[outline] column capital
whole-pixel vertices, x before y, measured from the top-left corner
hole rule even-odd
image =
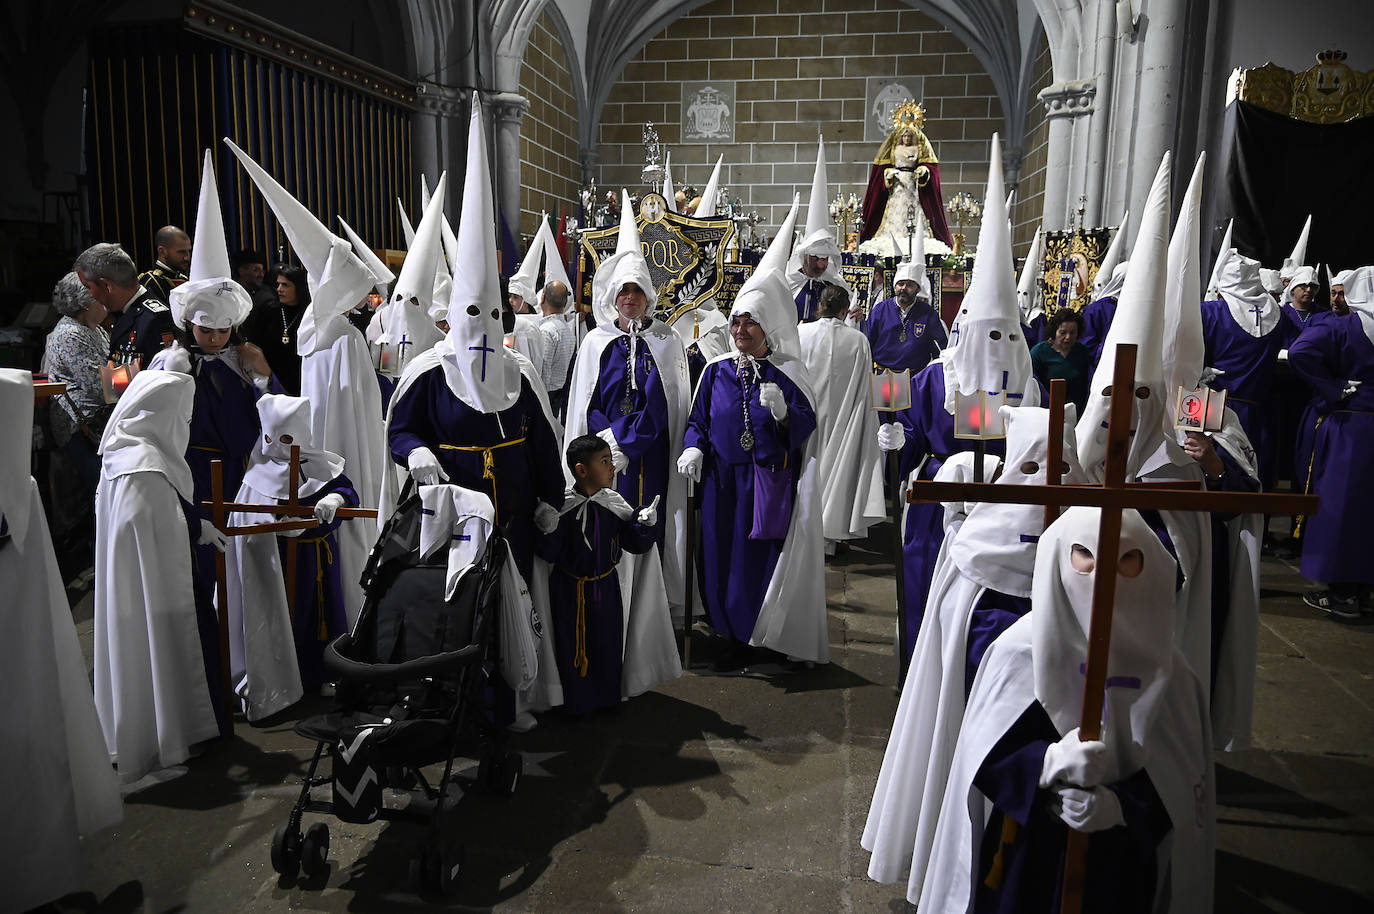
[[[1096,89],[1095,80],[1071,80],[1052,84],[1038,93],[1038,99],[1044,104],[1047,118],[1073,118],[1092,113]]]
[[[416,107],[422,113],[438,117],[459,117],[467,114],[467,93],[455,87],[429,81],[422,81],[416,84]]]
[[[498,124],[509,123],[520,124],[524,115],[530,107],[529,100],[520,94],[512,92],[497,92],[489,95],[487,99],[491,109],[494,122]]]

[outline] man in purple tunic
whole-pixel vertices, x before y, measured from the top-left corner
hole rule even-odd
[[[1360,599],[1374,581],[1374,570],[1364,548],[1369,518],[1374,510],[1374,489],[1350,483],[1366,478],[1374,468],[1374,315],[1374,267],[1362,267],[1346,280],[1343,291],[1351,313],[1329,316],[1307,329],[1289,348],[1289,359],[1296,373],[1313,388],[1318,420],[1314,438],[1313,467],[1314,491],[1321,500],[1321,512],[1306,523],[1301,568],[1304,577],[1327,583],[1329,589],[1308,591],[1303,597],[1307,604],[1331,613],[1339,621],[1357,621],[1361,616]]]
[[[1213,273],[1217,297],[1201,302],[1203,330],[1206,347],[1205,364],[1221,373],[1211,386],[1227,391],[1227,406],[1234,410],[1257,454],[1261,482],[1268,489],[1276,484],[1277,416],[1273,406],[1274,379],[1278,353],[1288,342],[1284,319],[1277,304],[1264,288],[1259,275],[1260,263],[1231,248],[1222,250]]]
[[[908,370],[914,374],[920,371],[948,345],[948,336],[938,314],[931,305],[931,292],[928,277],[919,262],[907,260],[898,265],[894,285],[895,295],[876,304],[870,313],[865,329],[876,367],[897,371]]]
[[[959,396],[998,395],[1005,393],[1007,406],[1034,406],[1040,404],[1040,387],[1034,376],[1028,349],[1022,339],[1011,254],[1010,226],[1007,220],[998,137],[994,136],[985,208],[973,278],[950,334],[951,345],[938,360],[913,377],[911,407],[898,413],[897,421],[879,427],[879,441],[884,450],[900,449],[903,479],[916,472],[920,479],[931,479],[952,453],[974,448],[971,440],[954,437],[954,415]],[[938,503],[920,503],[907,506],[903,539],[905,590],[898,603],[906,618],[906,642],[900,646],[903,668],[910,657],[919,629],[944,532],[944,511]],[[1002,441],[990,442],[989,453],[1002,454]]]

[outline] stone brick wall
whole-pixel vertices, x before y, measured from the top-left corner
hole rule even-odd
[[[1052,83],[1052,66],[1049,47],[1042,33],[1034,67],[1034,79],[1027,101],[1022,167],[1013,214],[1013,248],[1017,257],[1025,257],[1037,227],[1042,223],[1043,203],[1047,174],[1049,127],[1044,105],[1037,98],[1039,92]]]
[[[603,109],[599,138],[599,185],[641,190],[639,172],[643,164],[642,124],[652,120],[672,157],[674,182],[702,187],[718,154],[725,155],[724,184],[763,217],[767,236],[782,219],[795,189],[802,192],[804,207],[814,167],[818,129],[825,133],[831,198],[838,189],[862,198],[877,144],[863,140],[866,76],[902,76],[917,84],[928,115],[926,130],[939,158],[945,199],[964,189],[981,198],[985,187],[990,137],[1004,122],[992,82],[968,47],[933,19],[897,0],[715,0],[667,26],[629,63]],[[737,80],[735,144],[680,144],[681,80]]]
[[[521,211],[518,226],[510,227],[526,240],[536,231],[541,210],[549,212],[554,231],[560,209],[575,214],[581,167],[578,161],[577,108],[567,57],[546,10],[536,22],[525,51],[519,91],[531,104],[521,124],[520,148],[521,164]]]

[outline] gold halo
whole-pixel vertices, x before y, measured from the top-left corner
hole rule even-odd
[[[908,100],[896,108],[892,116],[892,123],[894,128],[913,128],[917,130],[922,130],[926,122],[926,115],[923,105]]]

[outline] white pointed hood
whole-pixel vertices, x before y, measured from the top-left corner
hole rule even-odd
[[[1092,301],[1104,297],[1103,293],[1125,251],[1125,243],[1128,232],[1130,213],[1126,211],[1112,239],[1095,276],[1093,286]]]
[[[1044,237],[1043,228],[1038,228],[1022,268],[1017,287],[1017,299],[1022,321],[1027,324],[1036,317],[1044,313],[1043,302],[1039,281],[1042,265],[1044,246]]]
[[[1126,278],[1114,317],[1103,346],[1102,357],[1092,377],[1086,406],[1077,426],[1078,451],[1082,465],[1093,481],[1101,480],[1106,453],[1107,428],[1116,351],[1120,344],[1136,344],[1137,356],[1133,390],[1147,389],[1148,397],[1133,397],[1132,430],[1127,466],[1128,477],[1134,477],[1155,468],[1149,464],[1162,443],[1162,414],[1169,409],[1164,377],[1163,342],[1170,204],[1171,155],[1166,151],[1150,189],[1130,259],[1133,266]]]
[[[4,516],[12,543],[23,547],[32,511],[31,486],[32,436],[34,405],[33,381],[31,372],[18,369],[0,368],[0,419],[13,431],[0,437],[0,516]]]
[[[1265,287],[1259,261],[1240,254],[1235,248],[1230,248],[1220,265],[1217,294],[1225,304],[1234,323],[1254,338],[1266,336],[1278,326],[1282,315],[1281,307]]]
[[[445,212],[440,223],[443,256],[439,260],[436,271],[433,297],[429,311],[431,318],[436,322],[446,319],[451,299],[453,277],[456,271],[458,245],[456,234]]]
[[[442,368],[449,388],[464,404],[485,414],[512,407],[521,393],[521,374],[516,356],[504,346],[499,278],[495,244],[495,221],[485,137],[478,94],[472,93],[467,165],[457,244],[457,261],[463,265],[455,278],[448,317],[449,327],[446,343],[440,350]],[[442,193],[436,189],[436,200],[442,200]]]
[[[665,154],[664,177],[662,188],[662,194],[670,211],[677,212],[676,194],[671,175],[671,153],[670,151]]]
[[[711,175],[701,195],[701,202],[697,210],[693,215],[697,218],[714,218],[716,214],[716,202],[723,160],[723,154],[719,156]]]
[[[229,257],[213,165],[212,150],[206,149],[204,153],[202,178],[190,268],[189,280],[171,290],[169,302],[174,325],[184,328],[189,323],[212,329],[225,329],[239,325],[247,318],[252,308],[251,296],[235,279]]]
[[[627,189],[621,188],[622,211],[616,251],[599,264],[593,279],[593,302],[594,315],[598,324],[612,325],[617,317],[615,298],[620,289],[627,283],[635,283],[648,297],[648,310],[645,316],[651,316],[656,307],[657,294],[647,262],[644,257],[634,211]]]
[[[1234,224],[1234,217],[1229,222],[1216,257],[1204,294],[1208,300],[1215,300],[1214,296],[1219,292],[1221,273],[1231,252]]]
[[[570,292],[568,303],[565,307],[565,313],[572,310],[575,305],[574,289],[565,267],[552,230],[546,221],[541,227],[540,236],[544,249],[544,284],[541,288],[541,293],[548,284],[557,281],[562,283]]]
[[[102,456],[102,480],[110,481],[133,473],[150,472],[162,474],[176,490],[182,501],[190,502],[194,496],[194,482],[185,455],[190,437],[190,425],[195,393],[195,382],[189,374],[167,370],[163,371],[141,371],[135,376],[117,402],[102,434],[99,451]]]
[[[1281,277],[1286,278],[1291,277],[1297,269],[1306,265],[1306,255],[1312,220],[1310,213],[1290,254],[1283,262],[1280,272]]]
[[[300,447],[300,472],[298,495],[308,498],[343,472],[345,461],[341,456],[316,446],[311,433],[310,403],[307,398],[267,393],[258,399],[257,406],[260,423],[260,435],[244,476],[244,483],[258,493],[272,498],[285,499],[290,497],[290,456],[292,447]]]
[[[354,252],[349,241],[333,233],[303,205],[233,142],[226,138],[224,142],[230,147],[267,201],[281,224],[297,257],[308,272],[311,300],[301,320],[297,335],[297,353],[306,356],[331,346],[340,334],[351,328],[344,316],[356,306],[374,282],[373,274]]]
[[[1122,511],[1118,555],[1101,556],[1098,541],[1101,509],[1077,506],[1068,508],[1043,534],[1037,547],[1032,592],[1032,655],[1035,695],[1061,734],[1079,725],[1095,575],[1104,572],[1118,575],[1108,662],[1102,737],[1107,746],[1108,783],[1118,781],[1143,767],[1148,746],[1155,744],[1149,735],[1173,670],[1174,646],[1174,612],[1160,610],[1172,601],[1177,565],[1154,532],[1133,508]],[[1096,571],[1082,574],[1073,567],[1072,548],[1082,545],[1096,557]],[[1130,578],[1119,573],[1120,558],[1137,549],[1143,558],[1139,575]]]
[[[384,331],[379,340],[392,346],[406,345],[405,358],[409,360],[435,345],[443,336],[433,320],[435,276],[439,268],[442,212],[446,175],[440,175],[436,194],[425,209],[419,227],[412,233],[407,254],[389,297]]]
[[[1163,345],[1165,395],[1170,404],[1174,393],[1180,386],[1192,390],[1198,383],[1204,367],[1205,351],[1201,313],[1200,264],[1202,178],[1206,157],[1205,151],[1199,157],[1184,197],[1168,248]],[[1163,414],[1165,436],[1172,434],[1172,408]]]
[[[388,287],[396,278],[394,274],[374,251],[342,217],[338,216],[338,220],[342,229],[352,244],[355,252],[372,274],[374,279],[374,287],[383,297],[387,296]]]
[[[542,233],[547,227],[547,214],[541,214],[539,226],[531,240],[529,247],[518,269],[509,279],[509,292],[519,296],[532,306],[536,304],[537,290],[542,287],[539,281],[540,266],[544,251]]]
[[[1337,274],[1336,280],[1343,285],[1346,301],[1350,310],[1358,316],[1366,336],[1374,343],[1374,266],[1365,266]]]
[[[415,229],[399,196],[396,201],[401,225],[408,250],[413,247],[415,234]]]
[[[972,279],[950,333],[958,342],[944,353],[946,392],[945,409],[953,415],[956,393],[970,395],[982,391],[995,392],[1005,390],[1011,395],[1022,394],[1009,402],[1015,406],[1038,405],[1039,399],[1028,350],[1022,336],[1011,249],[1010,228],[1005,209],[1000,138],[994,133],[991,145],[991,159]]]
[[[841,273],[842,256],[828,217],[828,186],[824,142],[822,137],[818,144],[818,149],[803,238],[797,244],[787,265],[786,281],[793,290],[799,289],[807,280],[801,272],[804,256],[829,257],[829,263],[819,279],[826,283],[841,286],[852,294],[852,290]]]
[[[925,269],[925,239],[927,231],[926,219],[922,209],[917,206],[915,231],[911,237],[909,254],[898,264],[893,282],[903,279],[915,279],[920,285],[918,297],[923,298],[929,303],[934,301],[928,274]],[[900,252],[908,249],[893,235],[894,250]]]
[[[799,207],[799,195],[795,195],[792,207],[754,271],[742,286],[733,303],[730,318],[746,313],[763,328],[771,353],[770,358],[775,364],[792,359],[801,359],[801,344],[797,326],[795,302],[782,275],[782,270],[787,263]]]

